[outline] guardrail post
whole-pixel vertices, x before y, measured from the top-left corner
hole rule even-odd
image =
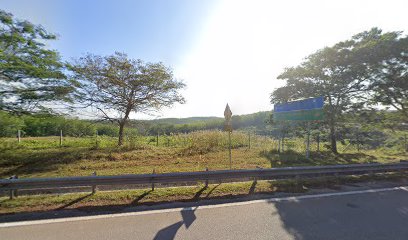
[[[17,189],[13,189],[11,190],[10,191],[10,200],[15,199],[13,198],[17,197]],[[18,176],[14,175],[9,178],[11,179],[18,179]]]
[[[406,173],[406,169],[402,169],[399,171],[401,174],[405,174]],[[400,160],[400,163],[408,163],[408,161],[406,160]]]
[[[374,171],[369,171],[369,177],[371,178],[375,176],[375,175]]]
[[[152,177],[152,184],[151,188],[152,186],[152,191],[154,191],[155,185]],[[155,174],[155,170],[154,168],[152,174],[154,175]]]
[[[94,185],[92,187],[92,194],[95,194],[97,189],[97,187],[98,186]],[[97,176],[97,174],[95,170],[92,174],[92,176]]]
[[[335,180],[335,184],[340,184],[339,174],[338,173],[334,173]]]
[[[301,189],[302,189],[303,185],[301,181],[301,179],[299,175],[296,175],[295,178],[296,182],[295,191],[297,191]]]
[[[205,184],[205,188],[208,188],[208,183],[209,183],[208,179],[206,179]],[[205,171],[208,172],[208,168],[207,166]]]

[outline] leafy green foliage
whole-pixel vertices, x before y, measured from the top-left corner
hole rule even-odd
[[[336,132],[341,128],[344,121],[344,113],[354,111],[358,111],[368,106],[370,102],[372,89],[376,89],[378,94],[377,101],[383,96],[388,94],[381,94],[379,81],[375,81],[374,77],[379,76],[379,72],[383,72],[385,67],[379,63],[390,62],[390,56],[405,56],[402,51],[407,51],[402,47],[395,49],[393,43],[398,42],[399,32],[394,32],[382,33],[381,29],[374,28],[369,31],[363,32],[354,36],[349,40],[338,43],[331,47],[326,47],[307,57],[305,61],[300,65],[296,67],[287,68],[278,78],[286,81],[286,85],[275,90],[271,95],[271,103],[278,103],[297,99],[321,96],[325,96],[326,102],[324,109],[326,118],[324,124],[329,128],[331,141],[331,149],[335,154],[337,150]],[[396,97],[405,101],[407,100],[403,97],[406,91],[405,85],[401,86],[394,81],[389,80],[399,86],[404,91],[400,92],[397,88],[397,93],[391,96],[399,96],[402,92],[402,97]],[[388,64],[388,67],[393,68],[392,64]],[[386,70],[384,74],[389,74]],[[405,74],[402,78],[406,78]]]
[[[11,112],[32,111],[46,108],[40,103],[45,103],[51,101],[55,104],[59,100],[64,101],[68,101],[72,88],[66,78],[63,71],[64,65],[60,60],[58,53],[54,50],[50,50],[45,47],[45,42],[56,39],[56,36],[47,32],[42,26],[35,25],[27,21],[22,21],[14,19],[13,15],[4,11],[0,10],[0,110],[13,111]]]
[[[383,56],[379,60],[370,66],[374,70],[370,87],[373,92],[372,101],[375,103],[380,103],[387,106],[391,106],[400,112],[403,119],[408,123],[408,36],[402,37],[397,33],[390,37],[389,41],[387,41],[382,45],[380,50]]]

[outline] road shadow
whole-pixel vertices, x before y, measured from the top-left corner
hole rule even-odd
[[[195,201],[204,199],[208,199],[214,190],[220,186],[222,184],[220,183],[214,186],[208,191],[206,195],[202,197],[203,196],[201,196],[204,191],[208,189],[209,188],[205,186],[203,187],[198,191],[196,193],[191,200]]]
[[[202,187],[199,191],[195,192],[197,193],[193,196],[192,200],[199,200],[201,195],[207,188],[207,186]]]
[[[182,210],[181,211],[182,220],[168,226],[158,231],[153,239],[156,240],[170,240],[174,239],[177,232],[184,224],[187,230],[188,229],[196,219],[195,213],[194,213],[198,207],[193,207],[195,208],[186,208]]]
[[[84,196],[83,196],[72,201],[62,206],[57,208],[56,210],[61,210],[80,202],[81,201],[91,196],[93,194],[89,194]]]
[[[254,180],[249,190],[249,193],[247,194],[253,194],[255,191],[257,183],[257,180]]]
[[[274,218],[279,217],[280,224],[294,239],[305,240],[330,239],[407,239],[408,233],[406,226],[408,219],[408,194],[403,191],[398,192],[392,191],[354,195],[333,196],[318,198],[302,199],[298,200],[296,199],[280,201],[270,201],[276,211],[269,217]]]
[[[216,185],[206,194],[207,195],[203,198],[208,198],[216,188],[217,188],[222,184],[220,183]]]
[[[138,204],[141,200],[153,191],[154,190],[149,190],[147,191],[146,191],[142,194],[140,195],[130,203],[130,205],[134,205]]]

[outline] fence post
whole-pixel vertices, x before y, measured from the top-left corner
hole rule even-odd
[[[95,144],[97,145],[95,145],[97,149],[99,147],[98,144],[98,130],[96,130]]]
[[[21,130],[18,130],[17,139],[18,137],[18,143],[22,142],[21,141]]]
[[[317,136],[317,152],[320,152],[320,133],[318,133]]]
[[[95,194],[97,189],[97,187],[98,186],[94,185],[92,187],[92,194]],[[92,174],[92,176],[97,176],[97,174],[95,170]]]
[[[62,145],[63,137],[63,133],[61,129],[60,131],[60,137],[59,142],[60,148]]]
[[[152,178],[152,191],[154,191],[155,185],[153,180],[153,176]],[[152,174],[155,175],[155,170],[154,168]]]
[[[10,200],[15,199],[13,198],[17,197],[18,193],[17,195],[17,189],[11,189],[9,194],[10,194],[9,196]],[[18,176],[16,175],[14,175],[9,178],[11,179],[18,179]]]
[[[157,133],[156,140],[156,146],[159,146],[159,133]]]
[[[252,148],[251,147],[251,135],[249,131],[248,136],[249,144],[248,145],[248,149]]]
[[[404,139],[405,151],[408,152],[408,145],[407,138],[407,134],[405,134],[404,137]]]
[[[208,182],[209,184],[208,177],[205,182],[205,188],[208,188]],[[208,168],[207,166],[205,171],[208,172]]]
[[[357,149],[359,153],[360,151],[360,142],[359,133],[357,133]]]

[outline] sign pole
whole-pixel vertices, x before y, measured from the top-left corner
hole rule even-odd
[[[231,131],[228,132],[229,140],[229,156],[230,166],[230,170],[232,170],[232,165],[231,150]]]
[[[231,141],[232,125],[231,121],[232,113],[230,108],[228,104],[227,104],[225,109],[224,111],[225,123],[224,127],[225,131],[228,131],[229,150],[229,155],[230,171],[232,168],[231,149]]]
[[[306,158],[309,159],[310,153],[310,121],[308,121],[307,124],[307,138],[306,153]]]

